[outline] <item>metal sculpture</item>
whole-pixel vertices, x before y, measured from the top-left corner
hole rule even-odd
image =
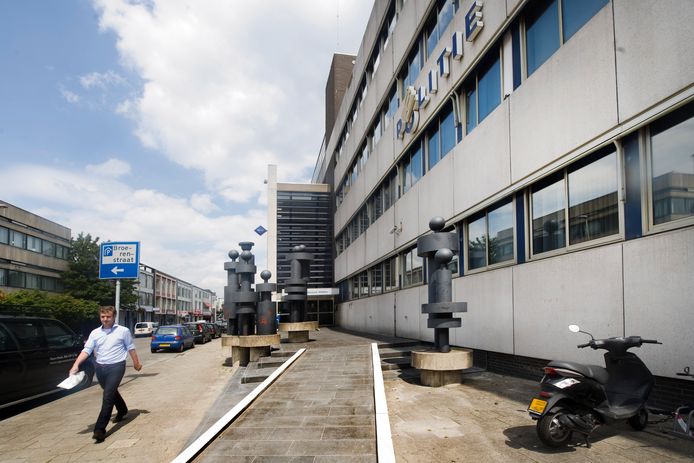
[[[299,245],[292,248],[292,252],[286,255],[287,260],[290,260],[290,277],[285,288],[287,295],[283,298],[289,305],[290,323],[304,322],[306,315],[307,287],[310,276],[310,263],[313,259],[313,255],[305,251],[306,247],[303,245]]]
[[[429,227],[434,233],[420,237],[417,242],[417,254],[421,257],[426,257],[428,273],[428,304],[422,304],[422,313],[429,314],[427,326],[434,329],[434,339],[435,349],[439,352],[446,353],[451,351],[449,340],[449,329],[461,327],[461,319],[452,317],[454,312],[467,312],[467,302],[452,302],[452,273],[448,266],[454,255],[458,253],[459,248],[457,236],[453,233],[442,232],[446,221],[441,217],[433,217],[429,223]]]
[[[256,284],[256,291],[260,297],[257,305],[256,328],[256,334],[261,335],[269,335],[277,333],[275,304],[272,300],[272,293],[276,291],[277,284],[267,282],[271,277],[271,272],[267,270],[263,270],[259,276],[263,279],[263,283]]]
[[[254,254],[250,253],[254,243],[250,242],[242,242],[238,244],[242,250],[240,257],[241,260],[237,263],[236,270],[239,281],[239,289],[234,293],[232,293],[232,301],[237,303],[236,311],[238,327],[238,335],[243,336],[247,336],[255,334],[255,320],[257,296],[256,292],[252,288],[254,282],[256,270]]]
[[[233,294],[237,292],[239,287],[238,276],[236,272],[237,262],[239,255],[238,251],[234,250],[230,250],[228,254],[231,261],[224,263],[224,268],[227,272],[227,284],[224,288],[224,298],[223,311],[225,320],[227,320],[227,334],[232,335],[237,335],[238,331],[236,307],[236,302],[233,301]]]

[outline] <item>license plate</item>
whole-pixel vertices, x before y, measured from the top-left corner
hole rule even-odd
[[[542,400],[538,399],[533,399],[530,404],[528,408],[528,410],[536,413],[541,414],[543,413],[547,405],[547,401]]]
[[[170,347],[170,344],[168,343],[162,343],[158,345],[161,347]]]

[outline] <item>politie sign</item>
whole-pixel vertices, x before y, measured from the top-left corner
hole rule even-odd
[[[136,279],[139,275],[139,254],[140,242],[107,242],[100,245],[100,256],[99,279]]]

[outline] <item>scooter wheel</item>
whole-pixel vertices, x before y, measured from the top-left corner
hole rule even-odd
[[[554,411],[551,411],[543,416],[537,423],[536,430],[540,441],[545,445],[552,448],[557,448],[563,446],[568,442],[572,435],[572,431],[564,426],[558,421],[558,417],[564,414],[564,410],[558,410]]]
[[[646,428],[648,421],[648,412],[644,406],[636,415],[631,417],[627,420],[629,425],[635,430],[640,431]]]

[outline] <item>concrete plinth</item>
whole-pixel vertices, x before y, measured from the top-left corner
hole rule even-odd
[[[314,331],[318,329],[318,321],[309,321],[307,322],[281,323],[279,325],[279,332],[287,332],[287,341],[290,343],[304,343],[309,341],[309,331]]]
[[[411,365],[420,371],[420,381],[422,385],[433,387],[439,387],[451,384],[459,384],[461,381],[461,376],[462,370],[472,366],[472,350],[468,349],[455,349],[445,353],[432,350],[422,351],[412,351],[411,356]]]
[[[245,366],[251,361],[257,361],[259,358],[269,356],[271,352],[271,346],[280,344],[280,334],[272,335],[260,335],[242,336],[222,335],[222,348],[231,347],[231,357],[233,366]]]

